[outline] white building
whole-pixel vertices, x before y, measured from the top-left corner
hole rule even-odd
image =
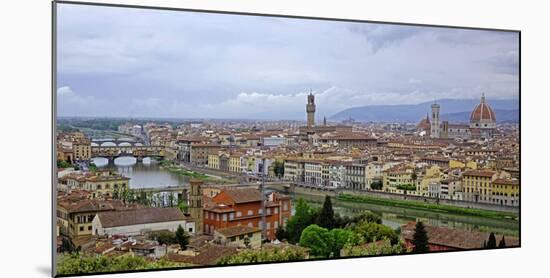
[[[175,232],[180,225],[184,228],[187,233],[195,234],[195,223],[187,217],[177,208],[143,208],[141,209],[101,212],[96,215],[92,222],[92,234],[101,236],[106,235],[135,235],[142,234],[146,232],[165,230]]]

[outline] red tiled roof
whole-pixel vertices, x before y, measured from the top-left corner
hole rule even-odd
[[[490,234],[475,231],[471,231],[459,229],[450,229],[448,228],[424,225],[427,233],[430,244],[445,246],[460,249],[471,249],[482,248],[484,242],[488,240]],[[407,240],[412,240],[413,238],[416,222],[409,222],[401,227],[401,236]],[[507,247],[515,246],[519,246],[519,242],[518,238],[509,236],[504,236]],[[502,238],[502,235],[494,234],[498,241]]]

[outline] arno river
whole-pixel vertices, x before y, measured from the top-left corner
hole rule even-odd
[[[139,188],[163,187],[172,186],[179,186],[187,184],[187,178],[170,172],[160,167],[158,163],[145,158],[143,162],[136,162],[135,157],[120,157],[109,163],[106,158],[94,158],[93,160],[97,167],[103,169],[110,169],[130,178],[130,188],[138,189]]]
[[[343,215],[353,216],[367,210],[375,213],[381,216],[385,225],[395,228],[410,221],[421,220],[431,225],[472,230],[477,230],[518,236],[519,230],[519,225],[517,221],[509,220],[499,220],[426,211],[422,210],[398,208],[388,206],[337,201],[333,197],[333,204],[335,211]],[[136,162],[135,158],[131,157],[121,157],[110,163],[105,158],[95,158],[94,161],[99,168],[114,170],[121,174],[131,178],[130,183],[130,187],[136,189],[146,187],[158,187],[175,186],[187,184],[187,178],[172,173],[160,167],[156,162],[144,158],[144,162]],[[319,206],[322,204],[324,197],[311,195],[301,195],[297,194],[294,198],[303,198],[315,206]]]

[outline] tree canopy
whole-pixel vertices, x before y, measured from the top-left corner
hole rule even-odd
[[[413,250],[414,253],[424,253],[429,251],[428,241],[429,243],[429,241],[427,233],[423,224],[421,221],[418,221],[415,226],[415,228],[412,243],[414,245]]]
[[[386,239],[390,240],[391,244],[397,244],[399,240],[398,236],[396,231],[385,225],[372,222],[362,222],[357,225],[353,229],[355,233],[359,236],[363,243],[367,243],[379,240]]]
[[[253,250],[246,250],[242,251],[237,254],[230,256],[224,257],[217,263],[221,265],[236,264],[256,263],[267,262],[272,262],[289,261],[302,260],[307,258],[307,252],[303,248],[287,247],[283,247],[281,248],[276,248]]]
[[[331,199],[329,195],[326,195],[325,198],[323,206],[317,218],[317,219],[316,223],[320,226],[325,228],[330,229],[334,228],[335,224],[334,211],[333,211]]]
[[[178,244],[180,245],[181,249],[186,249],[186,248],[189,243],[189,236],[185,231],[181,225],[178,225],[178,227],[175,234],[175,238]]]
[[[296,204],[295,214],[291,217],[287,223],[288,239],[290,243],[295,243],[299,242],[302,232],[305,228],[314,222],[316,214],[315,212],[309,205],[306,201],[299,197]]]
[[[160,260],[152,262],[147,261],[144,257],[137,256],[133,257],[129,255],[117,257],[95,256],[89,256],[75,253],[70,255],[64,255],[59,258],[57,265],[57,275],[73,275],[94,273],[101,272],[112,272],[147,269],[154,269],[186,266],[185,264],[175,263],[163,260]]]

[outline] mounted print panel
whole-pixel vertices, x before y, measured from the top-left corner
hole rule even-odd
[[[66,2],[54,2],[54,161],[54,275],[61,276],[205,267],[507,248],[520,246],[520,31],[268,15]]]

